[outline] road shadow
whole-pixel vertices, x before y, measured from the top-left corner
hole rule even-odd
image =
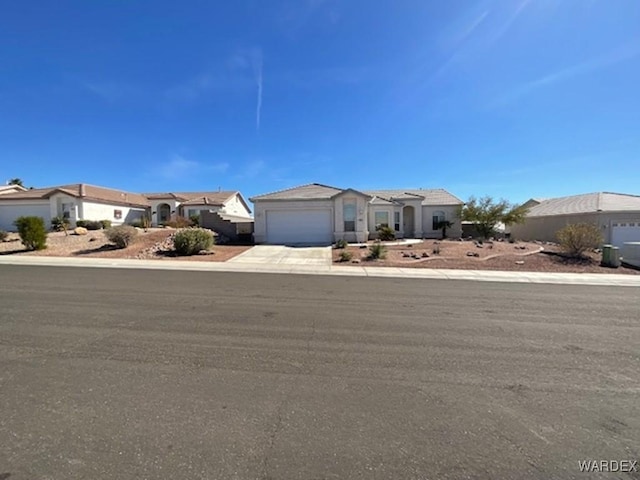
[[[79,256],[86,255],[94,253],[106,252],[120,249],[116,246],[111,244],[107,244],[96,248],[80,250],[72,253],[75,256]]]
[[[11,255],[22,253],[27,253],[25,252],[29,251],[23,248],[21,249],[4,251],[0,252],[0,256]],[[0,477],[0,480],[2,480],[2,477]]]

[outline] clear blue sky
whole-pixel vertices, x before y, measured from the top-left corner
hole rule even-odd
[[[640,0],[378,0],[90,1],[57,1],[5,2],[0,17],[0,173],[7,179],[20,176],[29,187],[84,182],[136,191],[238,189],[248,196],[310,182],[357,188],[444,187],[460,197],[488,194],[513,201],[603,190],[640,194]]]

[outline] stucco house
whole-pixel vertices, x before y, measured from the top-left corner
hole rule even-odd
[[[66,217],[73,227],[77,220],[109,220],[115,225],[132,222],[140,218],[149,209],[149,204],[146,198],[138,194],[80,183],[67,185],[18,191],[0,195],[0,229],[10,231],[15,230],[13,223],[19,216],[38,216],[43,218],[46,224],[50,225],[51,219],[58,216]]]
[[[511,225],[511,233],[512,237],[523,240],[557,241],[556,235],[559,230],[569,224],[582,223],[591,223],[596,225],[600,228],[605,244],[611,244],[620,247],[626,242],[640,242],[640,196],[625,194],[605,192],[592,193],[541,200],[537,199],[532,199],[523,204],[529,208],[524,224]]]
[[[151,221],[154,226],[160,225],[176,216],[188,217],[199,216],[201,211],[218,212],[251,220],[251,209],[239,191],[218,191],[214,192],[176,192],[154,193],[143,193],[151,208]]]
[[[440,219],[455,222],[450,232],[451,236],[460,235],[460,223],[455,221],[457,209],[464,202],[443,189],[404,189],[360,191],[349,188],[345,189],[314,183],[249,198],[255,205],[254,239],[256,243],[281,244],[329,244],[339,239],[343,239],[349,242],[362,242],[376,237],[376,228],[385,225],[393,229],[397,238],[439,238],[441,232],[435,228]]]

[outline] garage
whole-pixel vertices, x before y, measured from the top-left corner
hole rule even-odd
[[[38,216],[43,218],[47,227],[49,226],[51,218],[50,205],[48,201],[45,203],[21,204],[9,204],[3,203],[0,207],[0,230],[11,231],[17,230],[13,223],[16,219],[22,216]]]
[[[640,242],[640,221],[635,222],[612,222],[611,239],[611,244],[618,247],[622,247],[625,242]]]
[[[306,209],[302,210],[266,210],[266,242],[273,244],[330,244],[333,240],[332,217],[330,209]]]

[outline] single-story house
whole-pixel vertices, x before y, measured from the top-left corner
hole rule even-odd
[[[68,219],[72,227],[77,220],[109,220],[115,225],[132,222],[140,218],[149,208],[149,204],[146,198],[138,194],[80,183],[53,187],[26,190],[0,195],[0,229],[10,231],[15,229],[13,222],[20,216],[38,216],[43,218],[46,224],[50,225],[51,219],[60,216]]]
[[[524,240],[557,241],[557,232],[568,224],[583,223],[591,223],[596,225],[600,228],[605,244],[611,244],[620,247],[626,242],[640,242],[640,196],[625,194],[605,192],[599,192],[542,200],[531,199],[523,205],[529,208],[524,224],[511,225],[511,234],[513,238]]]
[[[24,191],[28,190],[20,185],[12,184],[8,184],[10,185],[0,185],[0,195],[14,193]]]
[[[349,188],[345,189],[314,183],[249,198],[255,205],[255,217],[254,238],[256,243],[281,244],[329,244],[339,239],[343,239],[349,242],[362,242],[377,237],[377,227],[386,226],[392,228],[398,238],[439,238],[442,232],[435,227],[442,219],[456,222],[449,231],[451,236],[460,236],[460,223],[456,219],[457,208],[464,202],[442,189],[406,189],[359,191]]]
[[[215,192],[177,192],[155,193],[143,193],[151,208],[151,221],[154,226],[160,225],[177,216],[184,217],[200,216],[200,211],[219,212],[251,220],[251,209],[239,191],[219,191]]]

